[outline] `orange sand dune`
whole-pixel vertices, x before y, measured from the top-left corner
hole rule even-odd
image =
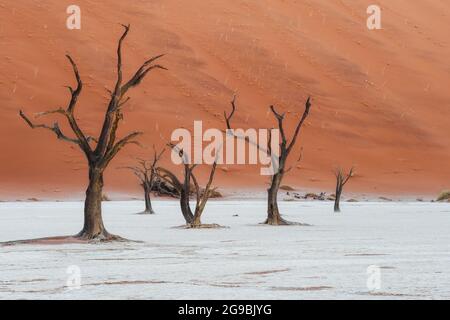
[[[81,196],[86,183],[86,165],[81,153],[72,146],[56,140],[50,132],[32,130],[17,116],[20,107],[31,113],[66,105],[69,93],[63,86],[75,83],[64,53],[69,52],[77,62],[85,85],[77,110],[81,125],[90,134],[98,134],[101,116],[106,107],[108,94],[105,88],[112,88],[114,82],[116,41],[122,31],[119,23],[130,23],[132,28],[124,49],[124,71],[128,77],[148,57],[161,53],[168,54],[160,61],[169,71],[156,70],[138,88],[133,90],[121,134],[133,129],[146,131],[141,141],[148,149],[131,146],[121,152],[107,171],[106,188],[109,193],[135,194],[139,189],[131,173],[116,168],[133,162],[132,156],[151,155],[151,144],[164,146],[174,128],[192,126],[194,120],[204,120],[204,126],[223,128],[222,113],[228,108],[233,92],[238,92],[238,112],[235,119],[236,126],[263,128],[275,125],[267,106],[274,104],[287,113],[287,128],[291,131],[308,95],[313,96],[313,110],[297,147],[304,146],[304,157],[300,166],[291,171],[285,183],[300,188],[333,191],[333,166],[340,164],[345,167],[356,164],[358,174],[348,188],[352,192],[382,194],[434,194],[450,186],[450,44],[450,2],[443,0],[417,1],[376,1],[383,9],[382,30],[369,31],[366,26],[366,7],[374,2],[367,0],[314,0],[206,1],[202,0],[76,1],[82,11],[82,30],[66,29],[66,9],[73,1],[49,0],[44,2],[0,0],[0,165],[0,199],[35,197],[62,198]],[[257,166],[228,166],[217,174],[217,185],[230,188],[264,188],[268,177],[261,177]],[[167,155],[164,164],[170,164]]]

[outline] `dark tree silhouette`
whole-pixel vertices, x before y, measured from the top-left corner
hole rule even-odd
[[[286,169],[287,161],[297,141],[301,129],[304,124],[307,117],[308,117],[311,105],[311,100],[309,97],[305,104],[305,108],[303,114],[298,120],[296,128],[289,143],[285,133],[284,124],[285,114],[277,112],[274,106],[270,106],[270,110],[277,121],[278,128],[281,136],[280,147],[280,151],[279,155],[273,155],[271,148],[271,137],[270,135],[267,147],[261,146],[255,142],[250,141],[246,135],[245,140],[249,143],[257,144],[258,148],[267,152],[275,162],[274,174],[271,177],[271,182],[268,191],[268,199],[267,218],[264,224],[275,225],[284,225],[299,224],[284,220],[280,214],[277,201],[278,192],[283,178],[293,167]],[[229,115],[224,111],[224,115],[227,129],[232,130],[231,125],[231,120],[236,110],[236,99],[234,97],[231,103],[232,109]],[[238,136],[237,136],[237,138],[243,138]]]
[[[132,171],[136,176],[139,180],[140,184],[143,189],[144,193],[145,205],[145,210],[139,214],[153,214],[155,213],[152,207],[151,198],[151,192],[154,188],[157,182],[157,174],[156,170],[158,161],[160,160],[162,156],[165,151],[164,148],[159,154],[156,150],[154,146],[153,147],[154,154],[152,160],[137,159],[139,164],[135,166],[130,166],[122,167]]]
[[[155,56],[144,62],[129,80],[124,82],[122,72],[122,45],[131,27],[123,25],[124,31],[118,42],[117,55],[117,78],[114,89],[110,93],[110,100],[105,112],[102,128],[98,138],[87,137],[79,126],[78,121],[74,113],[78,98],[82,90],[83,84],[76,64],[70,55],[66,55],[72,67],[77,83],[77,88],[68,87],[71,97],[67,108],[61,108],[40,113],[39,116],[54,114],[59,114],[65,117],[75,137],[69,137],[62,132],[57,122],[51,126],[43,124],[35,124],[20,110],[20,115],[31,128],[41,128],[53,131],[57,138],[77,145],[85,155],[89,168],[89,183],[87,188],[84,209],[84,228],[74,237],[84,240],[97,240],[101,241],[116,240],[122,240],[118,236],[108,233],[103,223],[101,205],[102,191],[104,182],[103,177],[104,172],[110,162],[125,145],[138,143],[136,138],[143,133],[135,131],[128,134],[122,138],[117,139],[117,131],[123,117],[122,107],[130,99],[126,95],[128,90],[140,84],[147,74],[154,69],[166,69],[160,65],[153,63],[164,55]]]
[[[340,212],[340,201],[343,189],[343,188],[349,180],[354,174],[354,167],[352,167],[348,173],[344,174],[343,169],[339,167],[335,169],[336,185],[335,197],[334,208],[334,212]]]
[[[190,228],[209,228],[220,227],[216,224],[202,224],[201,218],[208,200],[213,194],[217,188],[212,188],[212,184],[217,166],[216,160],[212,165],[208,181],[204,189],[201,188],[193,172],[197,165],[195,164],[190,164],[183,150],[178,150],[178,154],[183,160],[183,166],[184,172],[183,181],[180,180],[174,173],[167,169],[158,166],[157,170],[158,176],[176,189],[180,195],[180,205],[183,216],[186,222],[186,226]],[[190,205],[190,196],[193,187],[196,200],[194,213],[192,211]],[[171,148],[176,148],[174,145],[170,144]]]

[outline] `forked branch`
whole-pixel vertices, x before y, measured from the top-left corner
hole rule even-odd
[[[236,95],[234,95],[231,104],[232,109],[229,115],[228,116],[225,110],[224,113],[224,117],[227,129],[226,134],[231,135],[232,135],[238,139],[244,140],[246,142],[257,147],[258,149],[267,154],[270,154],[270,141],[268,147],[262,146],[256,141],[251,141],[249,137],[250,136],[243,136],[235,134],[234,131],[231,126],[231,121],[234,115],[237,108],[236,107]],[[269,129],[269,140],[271,140],[271,133]]]
[[[164,55],[159,55],[145,61],[130,80],[123,84],[122,59],[122,46],[123,42],[127,36],[130,29],[130,25],[121,25],[124,27],[124,31],[118,42],[117,53],[117,77],[115,87],[112,93],[100,135],[99,137],[97,146],[94,152],[96,156],[108,156],[118,145],[114,143],[116,139],[116,131],[118,122],[122,119],[120,109],[130,98],[124,98],[124,96],[129,89],[138,85],[152,69],[158,68],[167,70],[163,66],[151,64]]]
[[[309,113],[311,106],[311,99],[309,96],[305,104],[305,109],[301,118],[298,123],[296,128],[292,139],[288,147],[288,151],[289,153],[294,146],[296,142],[297,138],[304,123],[309,114]]]
[[[33,129],[37,128],[41,128],[46,129],[51,131],[56,135],[58,139],[62,140],[76,144],[80,144],[79,140],[67,137],[66,135],[62,133],[57,122],[54,123],[53,126],[49,126],[44,124],[34,124],[25,114],[22,110],[21,111],[20,109],[19,114],[29,126]]]

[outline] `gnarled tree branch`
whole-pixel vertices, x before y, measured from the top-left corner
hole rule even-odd
[[[44,124],[34,124],[25,114],[22,110],[21,110],[20,109],[19,114],[32,129],[39,128],[41,128],[46,129],[51,131],[56,135],[58,139],[62,140],[76,144],[80,144],[79,140],[67,137],[66,135],[62,133],[57,122],[54,123],[53,126],[49,126]]]

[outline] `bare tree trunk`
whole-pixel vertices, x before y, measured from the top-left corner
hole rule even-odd
[[[207,199],[209,198],[209,194],[205,194],[205,193],[209,193],[209,189],[208,189],[204,191],[203,197],[197,198],[198,199],[196,204],[195,213],[193,219],[192,225],[195,227],[198,227],[202,225],[201,218],[202,215],[205,208]],[[197,193],[201,191],[199,190],[197,190]]]
[[[150,191],[151,191],[149,187],[145,185],[144,188],[145,210],[143,213],[144,214],[153,214],[155,213],[152,207],[150,195]]]
[[[267,215],[268,213],[267,219],[263,224],[276,225],[285,225],[289,223],[281,218],[278,207],[277,197],[283,176],[280,172],[275,174],[272,178],[272,182],[270,187],[268,190],[268,210]]]
[[[190,224],[193,223],[194,217],[190,208],[189,203],[189,194],[187,193],[183,190],[181,190],[180,204],[182,213],[184,218],[186,222],[186,224]]]
[[[340,212],[340,201],[343,190],[344,187],[349,180],[349,179],[353,177],[354,173],[354,168],[353,166],[345,177],[343,170],[339,167],[338,167],[335,172],[336,180],[336,190],[334,206],[334,212]]]
[[[173,187],[180,195],[180,205],[181,211],[187,225],[193,224],[194,216],[191,209],[189,205],[190,195],[190,183],[191,169],[189,165],[184,165],[184,179],[183,183],[170,171],[159,166],[156,170],[159,178],[160,178]]]
[[[340,202],[341,194],[341,190],[336,189],[338,190],[336,190],[336,195],[334,205],[334,212],[338,212],[342,211],[340,209]]]
[[[110,236],[106,230],[103,223],[101,202],[102,198],[103,182],[103,172],[97,169],[89,169],[89,184],[87,189],[84,210],[84,225],[82,231],[77,236],[84,239],[108,239]]]
[[[186,224],[192,224],[194,220],[194,216],[191,209],[189,204],[190,190],[190,171],[189,167],[185,165],[185,175],[184,182],[183,186],[180,191],[180,204],[182,213],[184,218],[186,222]]]
[[[201,214],[196,214],[198,215],[194,215],[194,218],[192,224],[193,227],[198,227],[202,225],[201,220]]]

